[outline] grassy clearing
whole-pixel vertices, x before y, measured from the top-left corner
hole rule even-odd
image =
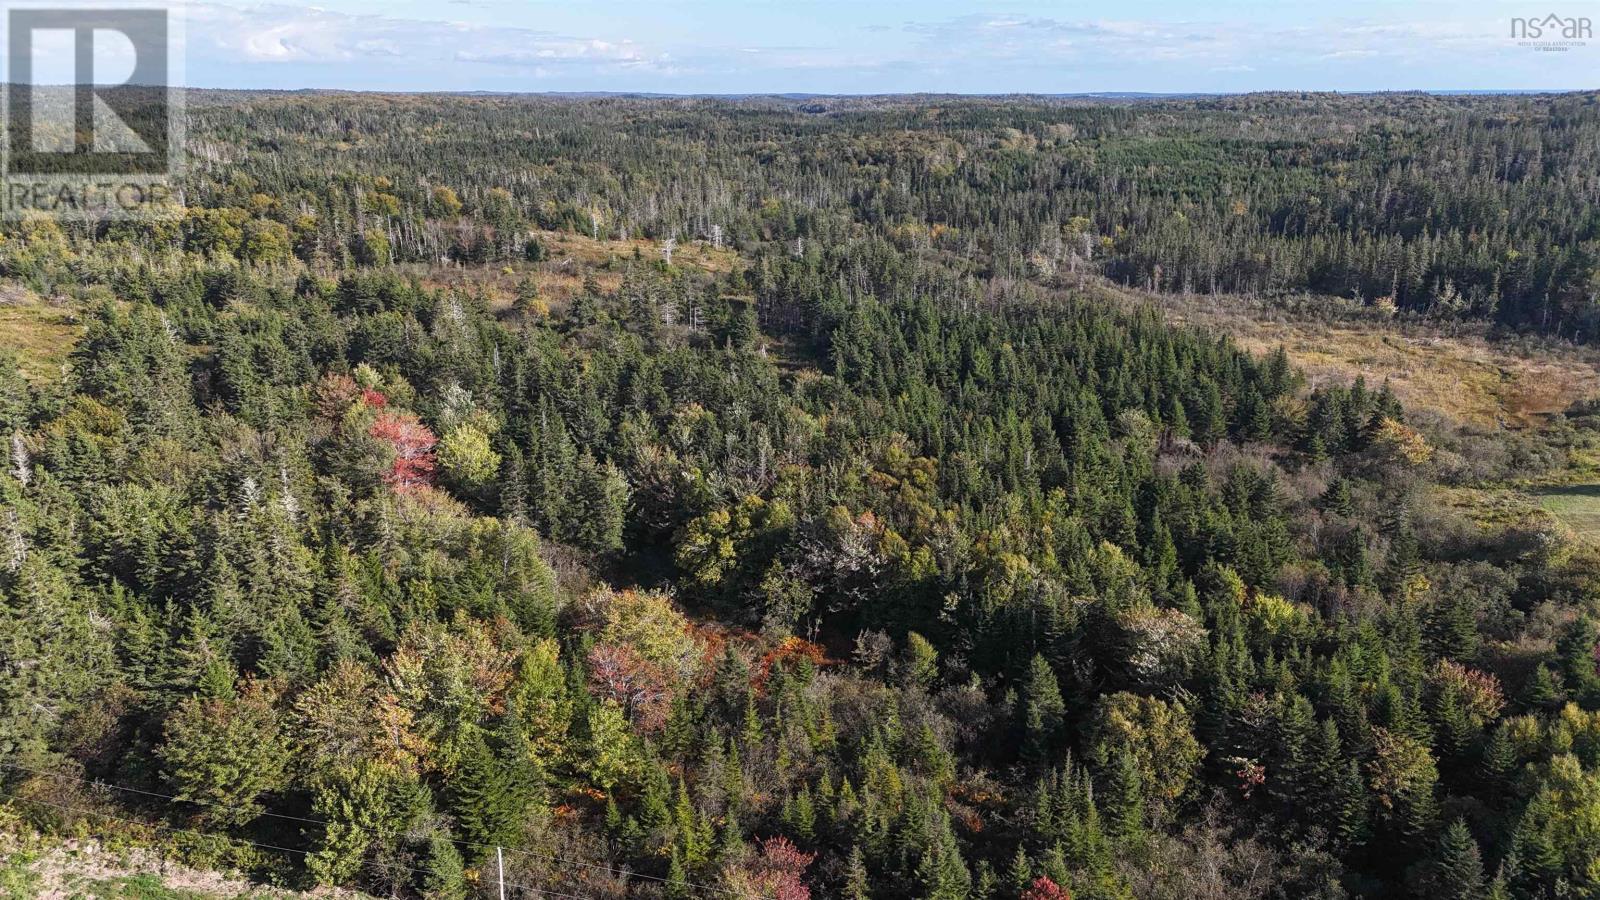
[[[1533,493],[1539,506],[1551,514],[1576,533],[1592,540],[1600,540],[1600,483],[1589,483],[1547,487],[1536,489]]]
[[[505,266],[441,267],[429,270],[424,281],[432,286],[481,289],[490,297],[494,309],[510,308],[520,282],[530,276],[552,308],[560,309],[581,290],[585,279],[592,277],[603,291],[614,291],[621,285],[623,265],[633,260],[654,264],[662,259],[660,242],[640,239],[619,240],[595,239],[584,235],[561,232],[546,231],[534,233],[546,250],[546,260],[536,264],[517,262]],[[703,241],[681,241],[674,250],[673,267],[722,275],[734,269],[738,262],[738,253],[728,248],[718,249]]]
[[[1265,353],[1282,346],[1313,383],[1330,380],[1346,382],[1361,374],[1374,385],[1388,379],[1397,396],[1410,408],[1432,410],[1462,424],[1484,427],[1534,428],[1577,401],[1600,393],[1600,356],[1579,349],[1523,352],[1473,336],[1446,335],[1388,322],[1321,321],[1239,298],[1161,297],[1152,299],[1171,320],[1228,333],[1245,349]]]
[[[20,357],[22,374],[35,383],[51,382],[60,378],[69,353],[83,330],[70,307],[51,305],[28,292],[8,292],[0,306],[0,345],[17,353]]]
[[[1481,428],[1538,429],[1575,402],[1600,395],[1600,354],[1588,348],[1553,348],[1525,352],[1472,335],[1447,335],[1413,324],[1351,318],[1330,321],[1269,304],[1238,298],[1152,296],[1118,289],[1124,302],[1156,305],[1169,320],[1227,334],[1248,351],[1266,353],[1282,346],[1313,385],[1327,381],[1346,383],[1363,374],[1372,386],[1387,380],[1409,411],[1430,411],[1461,425]],[[1600,542],[1600,451],[1578,447],[1567,466],[1531,479],[1496,485],[1435,488],[1435,499],[1488,531],[1532,520],[1554,520],[1582,539]]]
[[[41,877],[31,868],[34,858],[32,854],[18,852],[0,858],[0,898],[27,898],[39,896],[41,887]]]
[[[85,897],[92,897],[98,900],[207,900],[207,896],[193,891],[168,888],[160,878],[151,873],[133,876],[95,881],[80,889]]]
[[[241,878],[214,870],[193,868],[162,857],[156,850],[132,847],[114,849],[92,841],[56,841],[29,834],[8,834],[0,813],[0,900],[20,900],[43,897],[58,900],[309,900],[313,895],[328,900],[367,900],[366,895],[344,890],[325,890],[307,894],[255,884]]]

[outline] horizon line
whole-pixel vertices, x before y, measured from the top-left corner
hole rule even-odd
[[[900,91],[848,93],[794,90],[782,91],[677,92],[638,90],[548,90],[351,88],[317,86],[295,87],[226,87],[178,85],[179,90],[222,93],[322,93],[423,96],[582,97],[608,97],[654,99],[861,99],[884,98],[962,98],[985,99],[1022,98],[1098,98],[1102,99],[1143,98],[1241,97],[1284,94],[1358,96],[1405,95],[1454,96],[1528,96],[1600,93],[1600,86],[1533,88],[1418,88],[1348,89],[1326,88],[1266,88],[1237,91],[1131,91],[1111,90],[1083,91]],[[98,85],[102,88],[133,87],[153,88],[160,85]],[[42,87],[68,87],[64,85],[35,85]]]

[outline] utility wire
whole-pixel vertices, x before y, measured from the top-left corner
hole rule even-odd
[[[523,849],[504,848],[505,852],[600,871],[625,879],[634,878],[665,884],[730,895],[739,895],[737,891],[728,888],[660,877]],[[206,801],[188,800],[174,796],[59,772],[31,768],[13,763],[0,761],[0,768],[8,768],[42,777],[58,778],[176,803],[189,803],[221,809],[228,809],[224,805]],[[320,819],[292,815],[264,810],[259,816],[326,827],[335,823]],[[497,845],[492,845],[454,838],[447,838],[453,844],[478,849],[497,849]],[[382,835],[390,838],[401,836],[397,831]]]
[[[102,811],[60,804],[34,798],[11,798],[14,802],[41,805],[64,811],[97,816],[113,821],[137,827],[153,828],[176,834],[185,834],[197,837],[218,839],[240,843],[261,849],[310,856],[314,851],[263,843],[250,840],[120,817]],[[583,896],[558,892],[519,883],[505,882],[506,886],[528,891],[538,895],[569,900],[592,900]],[[363,865],[393,871],[424,875],[431,873],[411,867],[373,861],[367,861]]]

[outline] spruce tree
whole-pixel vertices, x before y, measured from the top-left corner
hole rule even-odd
[[[1334,817],[1329,824],[1340,847],[1349,849],[1364,844],[1369,835],[1370,812],[1368,795],[1359,760],[1352,758],[1340,761],[1335,767],[1336,779],[1330,801]]]
[[[1480,638],[1477,621],[1477,605],[1470,595],[1464,592],[1450,592],[1438,598],[1428,617],[1428,635],[1434,651],[1438,656],[1462,662],[1470,662],[1476,657],[1480,644]]]
[[[1049,763],[1064,722],[1065,704],[1054,672],[1042,655],[1035,654],[1030,663],[1024,701],[1024,758],[1033,765],[1043,766]]]
[[[1509,789],[1516,762],[1516,750],[1510,736],[1509,726],[1502,722],[1490,734],[1481,751],[1478,777],[1492,799],[1501,796]]]
[[[1136,758],[1130,750],[1123,748],[1114,758],[1107,776],[1107,789],[1105,793],[1105,808],[1108,820],[1108,831],[1114,839],[1125,846],[1136,846],[1142,842],[1144,835],[1144,796],[1141,776]]]
[[[1557,650],[1562,682],[1570,699],[1591,709],[1600,697],[1600,677],[1597,673],[1595,652],[1596,646],[1596,628],[1588,619],[1580,619],[1569,624],[1558,641]]]
[[[1456,900],[1488,900],[1488,886],[1478,845],[1464,823],[1458,819],[1445,829],[1434,856],[1429,882],[1434,896]]]
[[[493,846],[514,844],[517,840],[535,786],[517,778],[513,767],[496,755],[480,732],[470,740],[459,767],[448,782],[451,808],[465,838],[476,846],[472,855],[481,859]]]
[[[694,895],[694,887],[687,882],[688,874],[684,861],[682,852],[675,842],[670,851],[665,887],[666,896],[672,900],[690,900]]]
[[[468,893],[463,858],[455,844],[450,840],[447,833],[436,831],[428,837],[422,893],[426,900],[464,900]]]
[[[922,887],[920,895],[928,900],[966,900],[972,887],[972,876],[961,854],[947,813],[940,810],[931,824],[931,839],[918,864],[917,875]]]
[[[1330,482],[1318,501],[1318,505],[1325,511],[1347,517],[1353,513],[1353,499],[1349,481],[1345,478],[1336,476]]]
[[[871,900],[870,879],[864,855],[859,844],[852,846],[846,865],[842,897],[846,900]]]
[[[1008,877],[1013,890],[1020,895],[1033,880],[1033,868],[1025,848],[1019,844],[1010,866]]]
[[[1284,816],[1291,817],[1298,811],[1307,811],[1317,795],[1313,774],[1312,746],[1318,729],[1310,702],[1303,697],[1296,694],[1280,700],[1275,740],[1272,749],[1272,768],[1278,773],[1268,781],[1269,789],[1279,803]]]
[[[1524,705],[1537,710],[1552,710],[1560,706],[1563,701],[1563,693],[1555,675],[1548,664],[1540,663],[1524,688],[1519,698]]]

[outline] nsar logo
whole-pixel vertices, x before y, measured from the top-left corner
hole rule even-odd
[[[1584,46],[1593,38],[1593,25],[1590,17],[1566,16],[1553,13],[1542,17],[1512,17],[1510,37],[1522,46],[1544,51],[1564,51]]]

